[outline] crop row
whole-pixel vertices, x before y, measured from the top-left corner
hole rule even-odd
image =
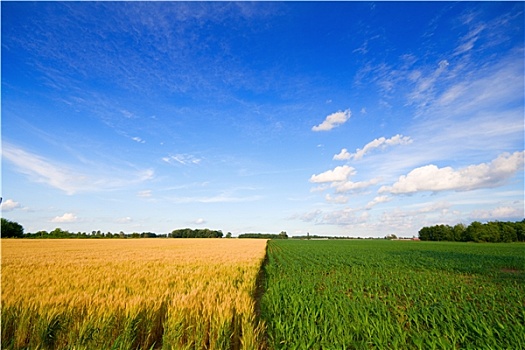
[[[268,245],[268,263],[265,267],[266,278],[265,293],[261,302],[262,316],[266,323],[269,348],[276,349],[437,349],[469,348],[474,349],[512,349],[525,348],[525,245],[497,245],[379,241],[290,241],[270,241]]]
[[[265,253],[266,241],[256,240],[158,240],[87,241],[71,240],[2,240],[2,349],[256,349],[261,347],[263,329],[255,316],[256,279]]]

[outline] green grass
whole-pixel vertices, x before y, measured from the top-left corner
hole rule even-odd
[[[525,349],[525,244],[483,244],[387,241],[380,240],[326,241],[288,241],[270,241],[268,247],[268,263],[265,267],[266,289],[261,301],[261,314],[267,326],[269,348],[276,349]]]

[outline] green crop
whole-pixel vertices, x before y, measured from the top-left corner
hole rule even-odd
[[[525,244],[484,244],[409,242],[375,240],[361,241],[298,241],[283,241],[270,241],[268,245],[268,263],[265,267],[266,290],[261,302],[261,315],[267,326],[269,348],[277,349],[525,349]]]

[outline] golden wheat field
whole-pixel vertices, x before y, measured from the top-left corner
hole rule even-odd
[[[261,347],[264,326],[256,316],[255,296],[257,292],[257,276],[265,255],[266,241],[246,239],[168,239],[68,240],[2,240],[2,349],[256,349]]]

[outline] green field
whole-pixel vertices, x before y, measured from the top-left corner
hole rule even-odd
[[[371,240],[329,240],[323,241],[273,240],[268,242],[268,262],[265,267],[265,292],[261,301],[261,316],[266,323],[268,347],[276,349],[525,349],[525,244],[489,244],[414,242]]]

